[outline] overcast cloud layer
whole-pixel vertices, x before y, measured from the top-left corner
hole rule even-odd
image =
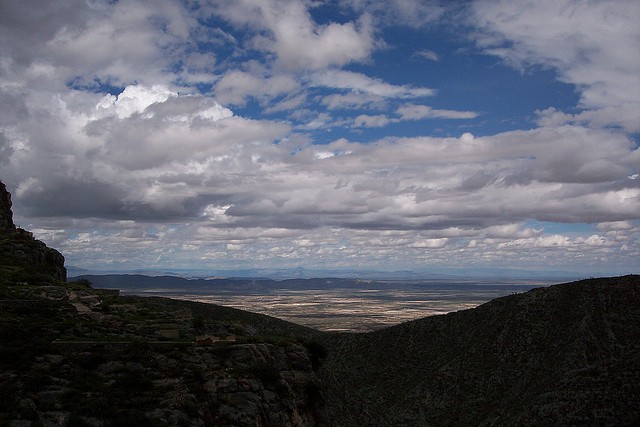
[[[427,270],[431,267],[498,267],[614,273],[638,272],[640,256],[640,149],[640,1],[500,1],[446,2],[357,0],[327,4],[301,0],[139,1],[66,0],[42,2],[0,0],[0,177],[13,194],[15,221],[64,253],[70,265],[88,268],[222,269],[243,268],[354,268]]]

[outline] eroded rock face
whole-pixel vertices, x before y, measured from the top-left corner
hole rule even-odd
[[[239,344],[230,346],[225,354],[221,372],[234,372],[233,376],[218,374],[206,382],[204,386],[209,395],[209,399],[215,401],[217,410],[215,423],[221,425],[256,426],[307,426],[328,425],[323,403],[319,396],[319,392],[314,394],[314,390],[320,390],[321,386],[308,354],[304,347],[300,345],[281,346],[265,343]]]
[[[0,265],[6,266],[3,270],[7,272],[11,279],[22,281],[45,282],[51,279],[65,281],[67,273],[64,264],[64,256],[56,250],[48,247],[42,242],[34,238],[31,233],[15,226],[13,219],[11,196],[4,184],[0,180]]]
[[[18,228],[14,234],[16,238],[3,245],[6,253],[15,260],[16,265],[25,265],[25,267],[43,275],[46,275],[57,280],[66,281],[67,272],[64,266],[65,259],[61,253],[54,249],[50,248],[42,242],[34,238],[30,232]]]
[[[11,196],[7,189],[5,185],[0,180],[0,230],[15,230],[15,226],[13,222],[12,213],[11,206],[12,208]]]

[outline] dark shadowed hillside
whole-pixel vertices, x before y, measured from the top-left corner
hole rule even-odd
[[[325,377],[329,390],[331,415],[336,425],[467,425],[636,425],[640,419],[640,276],[626,276],[617,278],[595,279],[537,289],[526,293],[497,299],[474,309],[418,320],[368,334],[331,336],[331,355],[326,364]]]

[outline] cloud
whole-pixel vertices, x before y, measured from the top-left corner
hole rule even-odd
[[[387,125],[391,121],[384,115],[377,115],[373,116],[369,115],[358,115],[354,120],[354,127],[382,127]]]
[[[556,130],[519,131],[489,137],[475,138],[464,136],[459,139],[413,138],[382,140],[372,145],[337,141],[320,149],[310,146],[292,155],[269,143],[261,127],[259,133],[250,133],[243,144],[236,127],[233,132],[233,145],[222,140],[199,155],[192,148],[183,169],[185,174],[198,170],[199,179],[218,206],[225,206],[225,210],[218,210],[211,226],[256,227],[260,226],[309,229],[324,225],[346,228],[437,230],[456,225],[466,227],[490,227],[501,222],[517,222],[532,218],[544,221],[593,222],[613,218],[623,221],[635,218],[640,189],[627,178],[639,156],[637,151],[630,151],[630,142],[618,135],[572,127]],[[175,173],[168,175],[161,163],[145,166],[158,182],[157,192],[147,192],[138,198],[150,206],[163,200],[173,191],[183,188],[198,192],[197,187],[183,187],[184,179]],[[205,208],[197,203],[186,206],[194,217]],[[200,141],[199,134],[179,137],[187,143]],[[180,170],[180,157],[173,155],[172,170]],[[606,148],[599,143],[604,137],[610,141]],[[157,135],[152,135],[155,144],[161,146]],[[124,160],[120,159],[126,170],[132,168]],[[169,129],[159,128],[158,133],[166,134]],[[134,153],[128,153],[126,159],[136,158]],[[169,185],[168,177],[175,179],[175,184]],[[200,203],[212,204],[204,197]],[[126,142],[137,139],[127,135]],[[206,132],[201,139],[209,139]]]
[[[332,70],[329,70],[314,74],[312,84],[329,88],[348,90],[354,93],[360,93],[378,96],[385,98],[414,98],[431,96],[435,94],[434,89],[414,87],[407,85],[392,85],[381,80],[369,77],[363,74],[348,71]]]
[[[550,3],[549,12],[520,3],[478,1],[469,5],[481,50],[524,70],[541,66],[555,70],[563,81],[574,84],[582,97],[578,110],[564,111],[558,106],[534,107],[538,128],[495,132],[452,127],[431,137],[427,122],[380,128],[398,122],[434,119],[471,120],[480,116],[463,105],[459,110],[438,109],[421,103],[439,92],[427,86],[431,79],[387,81],[376,68],[376,52],[388,27],[404,21],[414,29],[451,16],[437,3],[414,1],[372,2],[357,0],[336,5],[339,21],[319,21],[320,4],[304,1],[215,1],[190,8],[175,2],[71,2],[45,2],[36,9],[8,1],[0,16],[0,161],[3,181],[12,188],[17,221],[58,246],[73,263],[89,266],[191,266],[308,265],[339,267],[388,265],[411,268],[441,263],[531,265],[532,260],[544,269],[557,264],[637,266],[640,204],[639,149],[627,132],[637,127],[636,61],[630,53],[636,29],[629,25],[637,7],[629,3]],[[548,231],[538,223],[549,222],[597,224],[585,233]],[[437,60],[432,51],[415,49],[424,59]],[[598,33],[583,31],[582,23]]]
[[[153,104],[165,102],[170,96],[177,96],[166,87],[157,85],[150,88],[136,85],[129,85],[117,97],[113,95],[106,95],[96,108],[101,112],[106,111],[111,111],[121,119],[129,117],[135,113],[141,113],[148,107]]]
[[[439,61],[439,55],[435,52],[431,50],[428,50],[424,49],[426,50],[421,50],[415,53],[414,56],[426,59],[432,61]]]
[[[343,2],[357,11],[369,13],[377,18],[381,23],[381,25],[402,25],[417,28],[426,26],[437,21],[446,13],[446,9],[436,1],[412,0],[391,0],[383,2],[372,0],[350,0]]]
[[[423,105],[406,104],[399,107],[395,113],[401,117],[395,118],[380,114],[375,115],[362,114],[354,118],[353,127],[366,127],[370,128],[377,127],[382,127],[391,123],[395,123],[412,120],[433,119],[471,119],[477,117],[478,113],[467,111],[460,111],[433,109],[429,106]]]
[[[578,124],[586,126],[601,127],[605,127],[613,125],[630,131],[634,131],[638,125],[635,110],[625,108],[611,107],[594,110],[587,110],[576,114],[566,113],[550,106],[549,108],[535,111],[537,125],[554,127],[566,124]]]
[[[351,92],[344,94],[332,94],[323,97],[321,102],[328,110],[343,109],[359,109],[363,108],[376,109],[382,109],[386,107],[385,97],[379,95],[375,95],[367,93],[357,92]]]
[[[253,40],[253,46],[260,50],[271,52],[276,55],[278,65],[286,69],[319,69],[331,66],[338,66],[365,59],[369,56],[375,45],[370,21],[365,14],[356,22],[317,24],[309,13],[306,2],[294,0],[271,0],[267,1],[243,0],[241,1],[222,1],[212,7],[211,12],[227,19],[234,24],[260,30]]]
[[[167,71],[172,65],[181,49],[190,43],[191,30],[198,22],[176,3],[165,0],[159,0],[152,9],[139,2],[126,1],[109,4],[98,2],[49,2],[38,6],[37,11],[13,1],[4,5],[0,30],[3,40],[3,49],[8,49],[9,55],[3,55],[5,78],[12,78],[18,81],[29,81],[30,86],[37,87],[42,83],[59,85],[70,81],[79,86],[89,87],[97,82],[125,85],[135,82],[155,84],[169,82],[171,76]]]
[[[582,117],[598,126],[616,124],[631,132],[640,131],[640,97],[638,91],[640,84],[640,57],[637,46],[640,33],[637,23],[640,19],[640,3],[631,0],[592,2],[581,2],[569,0],[522,3],[497,0],[471,2],[472,23],[482,30],[473,36],[486,53],[499,56],[508,63],[520,68],[532,65],[539,65],[555,70],[562,81],[576,85],[581,95],[579,106],[592,112]]]
[[[270,152],[272,142],[287,134],[290,129],[286,124],[264,121],[255,121],[233,116],[232,112],[209,98],[198,95],[181,95],[164,87],[128,86],[118,96],[72,93],[68,98],[62,97],[47,100],[49,104],[30,105],[32,121],[26,119],[16,131],[18,135],[28,135],[24,148],[13,150],[4,173],[18,177],[25,165],[29,165],[31,179],[20,185],[17,195],[28,215],[152,219],[198,216],[203,191],[211,199],[216,199],[216,194],[233,192],[233,185],[249,184],[253,178],[248,176],[234,178],[216,170],[244,168],[259,164],[261,151]],[[214,180],[220,187],[210,191],[206,190],[208,180]],[[7,144],[17,147],[18,140],[8,140]],[[65,196],[54,196],[66,190],[70,193]]]
[[[397,114],[400,115],[402,120],[417,120],[430,118],[451,119],[472,119],[477,117],[479,114],[471,111],[462,111],[448,110],[434,109],[425,105],[405,104],[398,108]]]
[[[293,77],[285,74],[279,74],[274,76],[268,77],[257,76],[248,72],[238,71],[231,71],[223,76],[218,82],[215,87],[216,98],[221,102],[227,104],[244,105],[247,98],[254,98],[266,105],[275,98],[282,96],[289,97],[297,93],[301,85]]]
[[[46,182],[43,178],[29,180],[19,187],[16,194],[27,209],[25,213],[32,216],[59,217],[71,216],[80,217],[89,217],[112,218],[121,216],[124,205],[123,199],[126,194],[115,185],[91,180],[54,179]]]

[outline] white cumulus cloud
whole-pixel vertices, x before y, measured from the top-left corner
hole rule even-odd
[[[640,131],[640,56],[637,43],[640,39],[640,3],[633,0],[599,1],[547,0],[536,2],[515,2],[503,0],[489,0],[470,3],[473,13],[472,22],[484,31],[475,35],[479,45],[484,48],[486,53],[499,56],[515,66],[541,65],[557,71],[561,80],[576,85],[581,95],[580,106],[593,112],[584,114],[583,118],[600,126],[614,123],[634,132]]]

